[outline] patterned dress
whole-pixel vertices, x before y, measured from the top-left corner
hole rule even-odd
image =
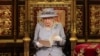
[[[33,41],[34,43],[38,41],[39,39],[44,40],[48,40],[49,38],[50,37],[54,34],[56,34],[60,36],[63,40],[62,42],[59,42],[59,47],[57,43],[54,43],[52,47],[47,48],[43,49],[45,48],[41,49],[43,48],[39,49],[36,53],[36,56],[64,56],[64,53],[62,51],[62,47],[65,43],[66,39],[65,41],[65,35],[64,30],[62,24],[58,23],[55,23],[52,28],[48,29],[50,30],[46,29],[46,27],[41,23],[37,23],[35,30],[34,40]]]

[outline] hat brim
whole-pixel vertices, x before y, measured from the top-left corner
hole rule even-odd
[[[38,17],[42,18],[51,17],[56,17],[58,15],[42,15]]]

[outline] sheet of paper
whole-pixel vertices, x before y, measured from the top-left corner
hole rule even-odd
[[[55,41],[62,41],[61,37],[55,34],[51,36],[51,38],[50,36],[48,40],[39,40],[39,43],[46,47],[52,47],[52,45],[53,45]]]
[[[39,40],[39,43],[43,45],[45,47],[51,47],[52,45],[49,40]]]

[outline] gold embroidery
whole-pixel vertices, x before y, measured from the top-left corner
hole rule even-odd
[[[77,56],[84,56],[84,48],[80,49],[80,51]]]
[[[97,55],[98,56],[100,56],[100,48],[98,48],[96,49]]]

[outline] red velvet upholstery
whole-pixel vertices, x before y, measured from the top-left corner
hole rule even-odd
[[[76,46],[74,52],[74,56],[99,56],[100,54],[100,44],[92,43],[86,43],[84,44],[80,44]]]

